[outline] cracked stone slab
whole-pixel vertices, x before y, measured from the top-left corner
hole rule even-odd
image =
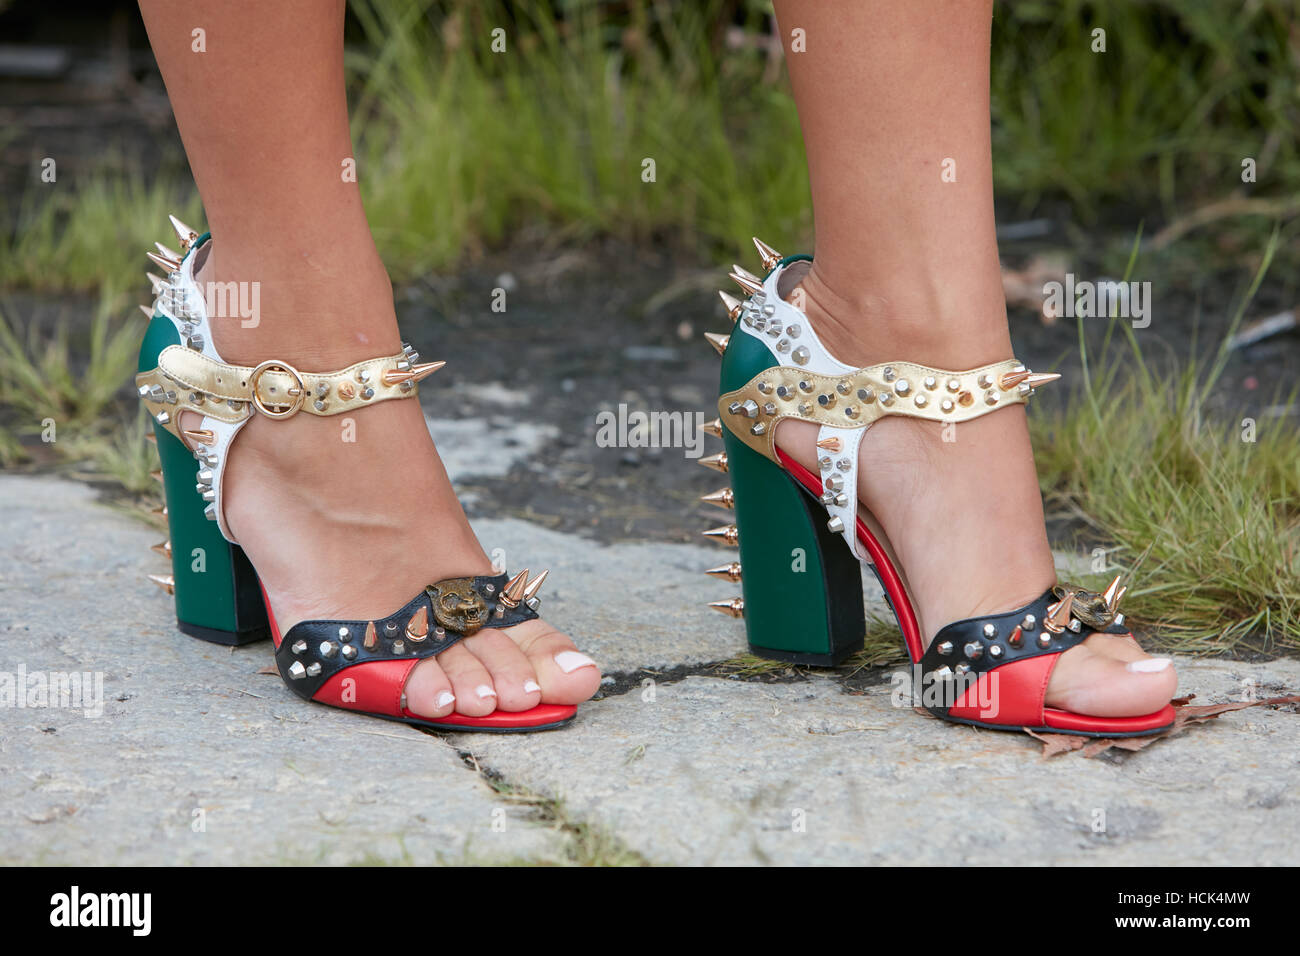
[[[600,825],[652,861],[681,864],[1294,865],[1300,861],[1300,714],[1262,708],[1229,713],[1141,752],[1086,760],[1074,754],[1043,761],[1040,743],[1025,735],[950,725],[895,704],[889,682],[852,695],[827,678],[792,684],[763,684],[694,676],[676,683],[643,688],[584,707],[570,729],[533,740],[457,738],[484,766],[564,801],[570,815]],[[1300,662],[1286,660],[1260,664],[1181,660],[1183,693],[1196,692],[1200,703],[1221,701],[1252,687],[1262,696],[1300,689]]]
[[[147,550],[158,533],[95,502],[91,488],[57,479],[0,476],[0,523],[5,529],[0,577],[0,673],[88,672],[102,676],[103,710],[98,717],[67,707],[0,707],[0,858],[3,862],[90,865],[411,862],[424,863],[556,858],[560,835],[527,821],[524,810],[504,804],[448,743],[402,724],[354,715],[299,700],[275,676],[256,673],[271,662],[269,641],[234,650],[192,639],[176,631],[170,601],[143,576],[162,562]]]

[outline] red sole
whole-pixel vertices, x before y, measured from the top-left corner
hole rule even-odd
[[[388,714],[366,710],[352,710],[354,712],[425,728],[454,732],[474,732],[507,733],[556,729],[570,723],[576,715],[577,707],[573,705],[540,704],[526,711],[511,712],[498,710],[481,717],[454,714],[441,718],[426,718],[411,714]],[[280,631],[264,587],[259,581],[268,618],[273,645],[278,649],[282,639]],[[313,699],[313,702],[329,706],[339,706],[326,701]],[[410,662],[413,667],[416,659]]]
[[[1166,729],[1174,723],[1175,711],[1170,704],[1158,711],[1135,717],[1094,717],[1044,707],[1045,726],[1031,729],[1044,732],[1106,737],[1123,737],[1146,736]],[[910,659],[914,662],[920,659],[924,649],[914,610],[898,573],[881,544],[859,516],[856,520],[856,536],[873,560],[877,574],[901,629]],[[776,452],[780,463],[803,488],[819,499],[824,489],[819,476],[809,471],[778,448]],[[1021,725],[999,724],[946,716],[949,721],[992,729],[1021,730]]]

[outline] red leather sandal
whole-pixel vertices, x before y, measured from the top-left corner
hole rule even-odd
[[[785,300],[809,267],[810,256],[783,257],[755,238],[767,275],[762,280],[737,266],[732,275],[749,296],[743,301],[721,294],[735,327],[729,336],[710,334],[708,339],[723,356],[718,419],[711,428],[725,440],[726,452],[701,461],[731,477],[731,485],[703,498],[735,511],[735,522],[705,533],[740,549],[740,559],[708,573],[742,583],[743,597],[713,603],[714,609],[745,620],[751,650],[763,657],[831,666],[862,646],[864,629],[859,562],[869,565],[880,581],[900,627],[913,668],[914,700],[944,720],[992,728],[1099,736],[1143,736],[1168,728],[1175,720],[1172,705],[1139,717],[1103,718],[1045,707],[1045,689],[1060,655],[1094,632],[1127,634],[1118,605],[1126,589],[1117,577],[1103,594],[1059,584],[1022,608],[948,623],[924,646],[906,584],[879,525],[857,499],[860,440],[872,423],[889,414],[943,422],[965,422],[1027,399],[1059,375],[1034,373],[1013,358],[979,368],[950,372],[900,360],[858,369],[836,360],[822,344],[804,313]],[[787,417],[818,424],[818,473],[806,470],[775,445],[776,426]],[[807,565],[792,571],[790,554],[802,553]]]
[[[224,469],[240,430],[257,415],[279,422],[300,413],[325,416],[356,412],[381,401],[416,398],[418,383],[445,363],[416,364],[419,355],[411,348],[331,372],[307,373],[274,359],[250,369],[225,363],[213,346],[206,302],[193,277],[210,250],[210,240],[172,217],[183,253],[161,246],[148,257],[167,272],[166,278],[150,275],[156,297],[141,352],[136,388],[152,418],[162,468],[155,476],[164,483],[169,540],[154,548],[172,559],[172,574],[149,576],[175,598],[178,626],[184,632],[212,642],[235,645],[272,637],[279,672],[290,689],[305,699],[440,730],[506,732],[552,729],[570,722],[577,711],[575,706],[543,704],[523,712],[497,711],[481,718],[456,715],[431,720],[412,713],[405,704],[404,683],[420,660],[439,654],[482,628],[506,628],[538,617],[539,591],[547,572],[529,581],[527,573],[453,578],[430,584],[398,610],[378,620],[315,620],[299,622],[282,636],[255,571],[231,535],[222,513]],[[196,428],[181,428],[184,411],[202,417]]]

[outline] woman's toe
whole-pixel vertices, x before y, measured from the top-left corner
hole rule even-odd
[[[501,710],[515,712],[527,710],[538,705],[542,699],[541,688],[531,663],[518,645],[499,629],[487,628],[464,640],[461,645],[470,651],[490,674],[493,687],[497,695],[496,706]]]
[[[1142,657],[1127,661],[1080,644],[1065,652],[1053,670],[1045,698],[1047,706],[1082,714],[1103,717],[1138,716],[1155,712],[1169,703],[1177,687],[1177,675],[1170,658]]]
[[[418,664],[407,679],[404,689],[407,709],[421,716],[429,718],[442,718],[452,713],[456,699],[452,683],[436,658],[428,658]]]
[[[457,713],[467,716],[484,717],[496,710],[498,697],[491,675],[487,669],[462,641],[439,654],[438,660],[450,681],[456,698],[455,707]]]
[[[517,625],[504,631],[528,659],[541,689],[541,701],[550,704],[575,705],[590,698],[599,687],[601,675],[598,666],[591,658],[577,650],[569,637],[539,619]]]

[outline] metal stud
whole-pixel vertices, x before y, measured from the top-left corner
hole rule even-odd
[[[726,453],[720,453],[715,455],[702,457],[698,460],[701,465],[723,473],[728,473],[728,461]]]
[[[743,598],[738,597],[727,601],[710,602],[708,606],[713,609],[734,618],[742,618],[744,615],[744,603]]]
[[[362,645],[366,650],[372,650],[378,643],[378,636],[373,622],[368,622],[364,635]]]
[[[987,639],[994,639],[997,635],[997,628],[991,623],[986,623],[982,629],[983,636]]]
[[[923,380],[923,385],[926,390],[934,390],[937,386],[938,383],[936,377],[932,376],[926,376]]]
[[[324,641],[319,645],[318,652],[320,656],[327,659],[332,658],[338,653],[339,647],[337,644],[331,641]]]
[[[995,644],[988,647],[988,653],[991,658],[996,659],[1000,659],[1004,653],[1002,646]]]
[[[760,436],[766,432],[767,424],[762,422],[752,425],[750,429],[752,435],[756,436]]]
[[[356,646],[350,644],[344,646],[341,652],[343,657],[348,660],[354,660],[357,656],[358,652]]]
[[[1018,624],[1012,631],[1008,637],[1008,644],[1013,647],[1020,647],[1022,643],[1022,629]]]
[[[858,398],[865,403],[869,403],[875,400],[875,393],[873,389],[869,387],[866,387],[858,389],[857,394]]]
[[[833,533],[842,533],[844,530],[844,521],[838,516],[833,516],[827,523],[827,529]]]
[[[892,382],[896,377],[896,372],[892,366],[886,366],[882,371],[882,377],[885,382]]]
[[[172,575],[160,575],[148,574],[148,579],[165,591],[169,595],[174,594],[175,587],[174,583],[174,579]]]
[[[991,375],[987,373],[982,373],[977,380],[978,388],[987,389],[991,387],[993,383],[993,380]]]
[[[1034,614],[1026,614],[1022,621],[1020,626],[1026,631],[1034,629],[1037,624],[1037,620]]]
[[[846,406],[844,409],[844,413],[848,418],[856,420],[860,415],[859,409],[855,406]]]
[[[306,669],[306,675],[313,678],[320,675],[322,671],[322,665],[318,662],[312,662]]]
[[[807,402],[800,403],[797,409],[798,414],[806,418],[812,416],[815,411],[815,406]]]
[[[836,402],[836,396],[832,393],[824,393],[818,396],[818,403],[824,408],[832,408]]]
[[[901,397],[906,396],[911,389],[911,385],[907,379],[898,379],[894,386],[894,390],[897,395]]]
[[[955,394],[960,390],[960,380],[954,377],[948,379],[946,383],[946,388],[948,392]]]
[[[996,405],[999,400],[999,393],[991,389],[985,392],[984,400],[987,405]]]
[[[887,407],[892,405],[894,401],[894,394],[889,391],[880,392],[879,399],[881,405]]]
[[[338,629],[338,637],[339,641],[345,644],[351,642],[351,634],[349,628],[341,625]]]
[[[423,641],[427,635],[429,627],[428,620],[428,609],[422,605],[405,625],[405,635],[414,642]]]
[[[915,396],[914,400],[915,404],[918,408],[924,408],[928,403],[928,398],[924,393],[918,392]]]
[[[806,365],[811,357],[810,350],[805,346],[799,346],[793,350],[791,357],[797,365]]]
[[[734,583],[740,581],[742,573],[740,562],[730,562],[730,563],[714,568],[709,569],[703,572],[711,576],[724,578]]]
[[[964,652],[967,658],[973,660],[979,659],[983,653],[983,646],[976,642],[969,642],[964,647]]]
[[[702,534],[728,546],[736,546],[738,539],[738,530],[736,525],[732,524],[705,530]]]
[[[400,655],[405,653],[405,646],[404,642],[399,640],[394,642],[391,646],[392,653],[396,655]]]
[[[1051,635],[1046,631],[1044,631],[1039,633],[1037,640],[1040,647],[1045,648],[1049,647],[1051,644]]]
[[[306,651],[308,646],[305,640],[301,639],[295,641],[291,648],[292,653],[296,655],[301,655]]]
[[[964,662],[957,664],[954,670],[954,675],[959,678],[964,677],[972,671],[972,669],[970,665]]]
[[[306,670],[301,661],[295,661],[288,667],[288,672],[291,678],[296,680],[300,680],[305,678],[307,674]]]
[[[932,672],[932,675],[937,682],[945,682],[951,680],[953,676],[953,672],[950,667],[944,666]]]
[[[951,641],[943,641],[937,645],[937,649],[938,653],[944,656],[948,656],[952,654],[953,650],[953,645]]]

